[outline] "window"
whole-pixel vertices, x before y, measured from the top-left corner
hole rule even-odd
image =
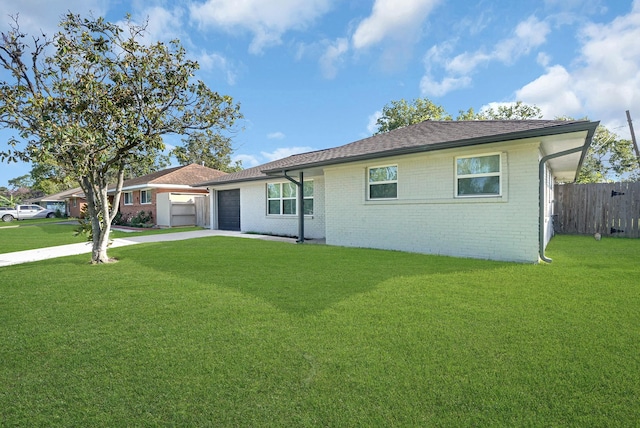
[[[124,205],[132,205],[133,203],[133,197],[132,192],[124,192],[123,195]]]
[[[368,199],[392,199],[397,198],[397,165],[392,166],[373,167],[368,168]]]
[[[152,203],[152,199],[151,190],[141,190],[140,193],[140,203],[143,204],[150,204]]]
[[[291,182],[283,183],[267,183],[267,215],[297,215],[297,185]],[[305,181],[303,185],[303,209],[304,215],[313,215],[313,181]]]
[[[462,157],[456,158],[456,193],[458,197],[473,196],[497,196],[501,195],[501,154],[488,155],[471,157]]]

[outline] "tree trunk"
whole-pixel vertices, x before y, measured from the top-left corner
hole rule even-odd
[[[108,263],[111,261],[107,254],[108,238],[106,239],[102,239],[98,241],[93,242],[92,256],[91,263],[93,264]]]
[[[108,256],[107,249],[109,242],[109,235],[111,227],[111,219],[107,194],[107,182],[101,183],[100,180],[91,180],[84,176],[82,182],[87,202],[87,206],[91,220],[92,232],[92,250],[91,263],[94,264],[108,263],[112,261]],[[96,186],[92,181],[98,181],[100,185]]]

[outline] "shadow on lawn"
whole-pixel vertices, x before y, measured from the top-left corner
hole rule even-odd
[[[390,278],[496,269],[503,267],[505,263],[478,260],[416,254],[392,251],[336,247],[319,245],[294,245],[285,243],[233,238],[217,237],[198,239],[154,246],[153,257],[136,256],[136,262],[152,268],[198,282],[206,286],[214,285],[233,289],[259,298],[288,313],[301,316],[317,313],[356,294],[369,292]]]

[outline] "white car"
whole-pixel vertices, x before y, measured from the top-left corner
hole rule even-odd
[[[5,222],[10,222],[14,220],[19,220],[41,218],[51,218],[55,216],[54,211],[42,207],[38,205],[16,205],[16,208],[0,207],[0,218]]]

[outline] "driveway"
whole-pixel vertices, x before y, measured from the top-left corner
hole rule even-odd
[[[216,230],[200,230],[196,231],[169,233],[126,238],[120,238],[114,239],[110,247],[113,248],[151,242],[156,242],[173,241],[215,236],[228,236],[253,239],[271,240],[276,241],[295,243],[295,238],[289,238],[252,234],[247,234],[239,232]],[[86,242],[84,243],[72,244],[29,250],[10,253],[0,254],[0,267],[60,257],[90,253],[92,249],[92,243]]]

